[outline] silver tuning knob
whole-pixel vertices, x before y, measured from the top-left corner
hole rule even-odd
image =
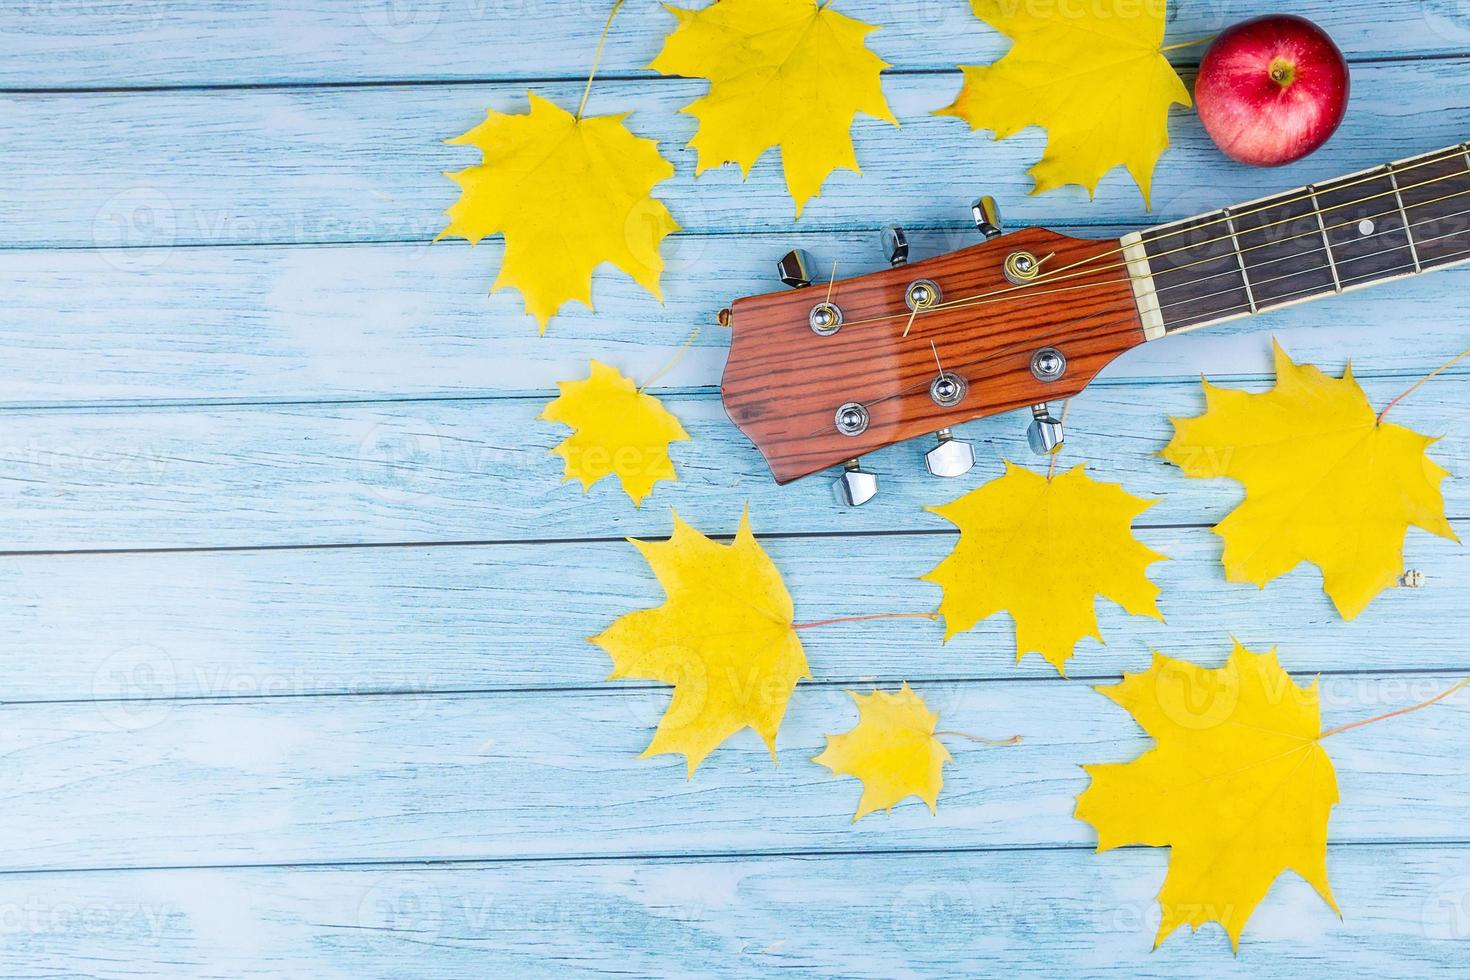
[[[1060,450],[1064,441],[1064,433],[1061,421],[1052,416],[1046,402],[1032,406],[1033,419],[1028,428],[1028,439],[1032,451],[1039,455],[1051,455]]]
[[[988,240],[1001,236],[1003,232],[1003,223],[1000,209],[994,198],[987,195],[981,197],[972,204],[972,217],[978,231]]]
[[[973,446],[968,442],[955,440],[950,429],[944,428],[936,433],[937,445],[926,453],[925,460],[928,471],[934,476],[944,478],[953,478],[965,475],[973,468],[975,461]]]
[[[777,265],[778,276],[784,284],[793,288],[804,288],[811,285],[813,260],[809,252],[803,249],[794,249],[785,254],[779,261]]]
[[[851,507],[861,506],[875,497],[878,492],[878,481],[876,475],[862,470],[859,461],[854,459],[845,464],[843,473],[833,485],[834,493],[839,503]]]
[[[901,226],[889,225],[881,229],[880,238],[883,255],[891,267],[897,267],[907,264],[909,257],[909,244],[905,231]]]

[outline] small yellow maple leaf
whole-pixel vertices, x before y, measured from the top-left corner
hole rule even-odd
[[[961,117],[974,129],[989,129],[1001,140],[1033,124],[1047,129],[1047,147],[1041,160],[1029,171],[1035,182],[1033,195],[1070,183],[1082,184],[1092,196],[1101,177],[1120,163],[1126,166],[1148,205],[1153,168],[1168,144],[1167,118],[1170,105],[1190,106],[1189,92],[1161,52],[1166,4],[1106,5],[1034,4],[986,0],[972,0],[974,15],[1013,40],[1012,49],[990,66],[961,66],[965,81],[955,101],[937,114]]]
[[[1326,846],[1329,812],[1339,799],[1334,768],[1319,741],[1321,733],[1317,682],[1300,688],[1281,668],[1273,651],[1257,655],[1237,644],[1223,669],[1205,669],[1157,653],[1148,672],[1125,675],[1122,683],[1096,689],[1127,710],[1157,744],[1129,763],[1084,766],[1092,782],[1078,797],[1075,816],[1097,828],[1099,852],[1129,845],[1171,847],[1168,873],[1159,896],[1163,912],[1155,947],[1185,922],[1195,929],[1209,920],[1221,923],[1235,948],[1248,918],[1282,871],[1296,871],[1338,912],[1327,877]]]
[[[1312,365],[1298,365],[1273,341],[1277,382],[1270,392],[1254,394],[1204,384],[1206,413],[1191,419],[1172,418],[1176,433],[1160,455],[1196,478],[1230,477],[1245,485],[1245,500],[1214,529],[1224,541],[1223,560],[1228,580],[1264,584],[1307,561],[1321,568],[1324,588],[1343,619],[1356,618],[1376,595],[1403,574],[1403,544],[1409,525],[1457,541],[1445,516],[1440,484],[1448,473],[1425,453],[1436,439],[1379,419],[1349,368],[1341,379],[1331,378]]]
[[[960,527],[960,539],[952,553],[922,579],[939,584],[944,590],[939,612],[945,619],[947,640],[1000,610],[1009,611],[1015,623],[1017,661],[1028,652],[1038,652],[1062,674],[1077,643],[1087,635],[1103,641],[1096,622],[1095,597],[1101,595],[1117,603],[1130,613],[1163,620],[1155,602],[1159,590],[1146,576],[1148,565],[1167,558],[1136,541],[1129,526],[1135,517],[1154,503],[1130,495],[1119,485],[1094,482],[1080,465],[1051,479],[1007,462],[1005,474],[945,506],[926,508]]]
[[[943,785],[942,766],[953,758],[934,734],[939,718],[905,682],[896,694],[877,691],[865,696],[849,691],[859,710],[859,723],[847,733],[827,736],[827,748],[812,760],[832,770],[834,774],[860,778],[864,787],[853,822],[878,809],[892,810],[893,806],[909,796],[918,796],[935,813],[938,794]]]
[[[802,646],[793,625],[793,603],[777,569],[751,533],[747,512],[731,545],[721,545],[692,528],[675,513],[673,535],[665,542],[632,541],[648,562],[668,598],[661,606],[624,615],[590,641],[609,653],[615,666],[609,679],[635,678],[659,681],[675,686],[671,703],[643,757],[667,753],[685,754],[690,777],[711,751],[735,733],[749,726],[763,738],[774,760],[776,734],[797,681],[810,676]]]
[[[561,395],[546,406],[539,419],[571,426],[573,433],[550,451],[565,460],[563,483],[578,479],[585,491],[608,474],[616,474],[623,489],[636,506],[640,506],[658,480],[676,481],[677,475],[668,452],[670,442],[690,439],[679,422],[656,397],[638,390],[633,381],[611,367],[594,359],[590,361],[590,374],[586,380],[557,382]]]
[[[818,194],[827,176],[838,167],[860,172],[849,131],[858,112],[898,125],[881,91],[880,74],[888,65],[866,47],[865,36],[875,29],[813,0],[721,0],[695,12],[665,5],[679,22],[649,67],[664,74],[709,79],[709,94],[683,108],[700,122],[690,146],[698,150],[697,174],[731,161],[739,164],[745,177],[762,154],[775,145],[780,147],[788,187],[799,217],[807,201]]]
[[[616,266],[661,300],[659,278],[663,268],[659,242],[680,228],[662,202],[651,196],[654,186],[674,175],[674,168],[659,154],[655,140],[636,137],[623,124],[628,114],[579,118],[531,92],[529,114],[503,114],[490,109],[484,122],[448,143],[474,145],[483,151],[483,163],[447,175],[462,187],[461,198],[445,212],[450,222],[437,238],[456,236],[477,244],[486,236],[503,232],[506,250],[492,292],[505,288],[518,289],[543,334],[550,317],[567,301],[576,300],[591,308],[591,273],[605,261]]]

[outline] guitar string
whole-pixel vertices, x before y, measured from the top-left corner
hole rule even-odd
[[[1329,193],[1381,179],[1391,175],[1376,168],[1374,172],[1349,182],[1325,189],[1314,188],[1306,194],[1285,200],[1268,202],[1254,209],[1226,215],[1194,226],[1165,232],[1150,240],[1149,244],[1196,231],[1230,220],[1246,217],[1269,210],[1316,197],[1319,193]],[[1313,216],[1363,203],[1441,181],[1470,175],[1470,167],[1463,171],[1449,174],[1403,187],[1394,187],[1389,190],[1333,205],[1324,209],[1319,207],[1299,217]],[[1061,276],[1064,272],[1124,252],[1124,247],[1120,247],[1059,267],[1043,278],[1012,288],[1022,289],[1045,282],[1054,282],[1061,278],[1076,278],[1088,273],[1078,273],[1071,276]],[[1450,150],[1434,151],[1445,155],[1422,160],[1391,172],[1403,173],[1456,158],[1464,154],[1470,164],[1470,145],[1461,144]],[[1149,257],[1154,259],[1229,239],[1234,236],[1227,235],[1183,246]],[[1296,218],[1289,218],[1247,230],[1256,232]],[[951,304],[960,304],[967,300],[995,294],[994,292],[955,300]],[[949,304],[936,304],[933,309],[938,310]],[[1118,263],[1111,267],[1125,267],[1127,263]],[[1012,290],[1005,289],[997,292],[1007,292]]]
[[[1469,209],[1430,218],[1426,218],[1393,228],[1377,230],[1349,241],[1356,244],[1389,236],[1395,236],[1406,228],[1411,230],[1420,226],[1470,214]],[[1238,276],[1241,268],[1237,265],[1227,270],[1203,276],[1198,278],[1156,287],[1155,292],[1160,293],[1202,283],[1208,280],[1228,276]],[[1329,265],[1324,267],[1322,271],[1330,271],[1331,268],[1364,258],[1399,250],[1405,247],[1406,243],[1389,248],[1339,260],[1334,257],[1330,257]],[[1248,272],[1281,262],[1308,256],[1309,252],[1295,252],[1289,255],[1265,259],[1259,262],[1247,265]],[[1280,244],[1306,237],[1315,237],[1319,232],[1313,232],[1310,236],[1301,235],[1284,238],[1269,244]],[[1190,266],[1179,266],[1153,274],[1155,278]],[[1206,261],[1229,260],[1234,254],[1220,256]],[[1251,279],[1252,287],[1264,283]],[[1421,244],[1426,240],[1415,239],[1415,244]],[[1209,294],[1197,298],[1208,298]],[[1116,280],[1121,283],[1126,280]]]
[[[1412,262],[1370,273],[1345,281],[1343,285],[1344,290],[1369,283],[1375,280],[1414,272],[1415,267]],[[1302,289],[1270,298],[1271,306],[1263,308],[1257,303],[1257,310],[1262,312],[1279,307],[1292,298],[1306,298],[1311,296],[1335,294],[1335,290]],[[1206,321],[1252,311],[1248,302],[1204,313]],[[1437,264],[1429,270],[1470,255],[1470,248],[1435,256],[1431,259]],[[1265,282],[1277,282],[1324,270],[1308,270],[1279,277]],[[1460,232],[1418,240],[1420,245],[1455,237]],[[1351,261],[1390,253],[1398,249],[1385,249],[1346,261]],[[1180,306],[1192,300],[1167,305],[1160,309]],[[1209,295],[1223,295],[1222,291]],[[1188,326],[1200,326],[1202,322]]]
[[[1249,283],[1252,289],[1299,276],[1317,273],[1330,273],[1332,267],[1340,268],[1353,262],[1401,251],[1402,245],[1395,246],[1348,257],[1329,266],[1304,270],[1264,279],[1250,279]],[[1174,308],[1218,296],[1237,292],[1242,287],[1233,287],[1161,305],[1160,310]],[[1253,270],[1303,257],[1306,253],[1294,254],[1264,261],[1248,268]],[[1160,288],[1158,293],[1186,285],[1194,285],[1206,279],[1238,274],[1238,269],[1227,272],[1219,273],[1188,283],[1178,283]],[[1460,235],[1464,231],[1456,231],[1442,235],[1415,239],[1416,245],[1422,246]],[[1470,210],[1464,210],[1438,219],[1430,219],[1410,225],[1409,228],[1449,218],[1470,215]],[[1379,232],[1357,240],[1366,241],[1402,230],[1394,228],[1393,232]],[[1414,269],[1412,262],[1405,266],[1381,271],[1385,273],[1393,273],[1403,268]],[[1321,293],[1336,292],[1336,289],[1324,288]],[[1358,282],[1350,280],[1344,283],[1344,288]],[[1379,273],[1371,273],[1370,277]]]
[[[862,403],[865,407],[870,408],[926,387],[929,381],[916,383],[874,400]],[[1273,305],[1267,309],[1273,309],[1296,298],[1303,298],[1315,295],[1327,295],[1329,291],[1322,289],[1311,289],[1294,291],[1272,299]],[[1356,285],[1367,282],[1376,276],[1393,275],[1411,271],[1415,267],[1410,263],[1403,265],[1391,267],[1369,275],[1357,277],[1357,281],[1349,280],[1349,285]],[[988,359],[994,359],[1035,344],[1034,339],[1016,343],[986,354]],[[1215,318],[1251,311],[1249,305],[1245,304],[1210,312],[1206,317]],[[1442,263],[1463,258],[1470,258],[1470,248],[1433,257],[1432,261]],[[1261,281],[1258,285],[1285,280],[1324,271],[1326,269],[1313,269],[1288,274]],[[1401,246],[1377,251],[1345,259],[1340,265],[1398,251]],[[1121,284],[1126,280],[1112,280],[1107,282],[1085,283],[1052,291],[1057,292],[1088,288],[1098,285]],[[1429,244],[1456,236],[1461,232],[1452,232],[1448,234],[1417,240],[1420,244]],[[1180,306],[1193,300],[1187,300],[1164,305],[1161,309]],[[826,426],[809,434],[806,438],[813,438],[826,432]],[[1441,219],[1427,219],[1409,226],[1413,227]],[[1469,209],[1446,217],[1470,214]],[[1077,339],[1088,339],[1088,335],[1084,334]],[[931,339],[931,347],[935,344]],[[1270,262],[1283,261],[1278,259]],[[1208,298],[1198,297],[1192,299]]]
[[[1035,295],[1050,295],[1063,292],[1067,292],[1107,285],[1121,285],[1129,283],[1135,279],[1143,277],[1126,277],[1117,279],[1099,280],[1091,282],[1077,284],[1050,290],[1045,290]],[[1470,210],[1465,211],[1461,211],[1448,215],[1431,218],[1426,218],[1397,229],[1393,229],[1393,231],[1402,231],[1405,227],[1409,229],[1463,215],[1470,214]],[[1214,278],[1218,275],[1231,274],[1236,274],[1240,270],[1236,269],[1228,273],[1214,274],[1210,276],[1175,284],[1168,286],[1161,287],[1155,292],[1160,292],[1195,284],[1209,278]],[[1279,258],[1266,260],[1247,267],[1250,269],[1259,269],[1272,264],[1300,257],[1301,253],[1296,253],[1290,256],[1284,256]],[[1367,253],[1363,256],[1351,257],[1335,264],[1340,265],[1359,259],[1389,253],[1400,249],[1404,246],[1397,246],[1393,248],[1380,250],[1371,253]],[[1427,239],[1421,239],[1415,240],[1421,243],[1427,243],[1437,241],[1457,235],[1465,233],[1464,229],[1443,235],[1434,237]],[[1182,305],[1191,301],[1196,298],[1201,299],[1206,298],[1210,295],[1219,295],[1217,294],[1208,294],[1203,297],[1196,297],[1161,306],[1161,309],[1175,307]],[[1291,276],[1279,277],[1267,281],[1278,281],[1283,278],[1289,278],[1293,276],[1309,274],[1323,270],[1304,270],[1300,272],[1291,274]],[[1406,266],[1398,267],[1394,270],[1384,270],[1387,271],[1400,271],[1403,269],[1413,269],[1412,263]],[[971,304],[975,306],[984,305],[989,305],[994,302],[1001,302],[997,300],[993,300],[984,303],[978,302]],[[1206,261],[1213,261],[1219,258],[1225,258],[1225,256],[1221,256]],[[1329,291],[1325,289],[1322,291],[1324,295]],[[1188,266],[1180,266],[1180,270]],[[1292,239],[1284,239],[1281,241],[1287,241]],[[1460,193],[1470,193],[1469,191]],[[1299,238],[1304,236],[1294,236]],[[1022,344],[1020,346],[1026,346]]]
[[[948,310],[965,309],[976,306],[1005,301],[994,297],[1007,297],[1012,293],[1033,290],[1040,286],[1094,274],[1127,269],[1126,263],[1116,263],[1066,276],[1050,276],[1024,284],[1007,287],[939,304],[925,310],[925,314]],[[1313,228],[1306,232],[1236,250],[1236,254],[1243,254],[1306,237],[1315,237],[1326,231],[1338,230],[1368,220],[1399,215],[1400,209],[1396,207],[1389,210],[1369,215],[1356,216],[1346,221]],[[1155,276],[1130,274],[1120,279],[1101,280],[1058,289],[1041,290],[1030,295],[1042,296],[1092,286],[1129,283]],[[1465,194],[1470,194],[1470,187],[1446,195],[1408,205],[1403,210],[1423,207]],[[1272,223],[1277,225],[1314,216],[1362,202],[1354,201]],[[1165,271],[1175,272],[1225,258],[1230,256],[1210,256],[1179,265]],[[847,322],[853,326],[898,319],[906,314],[890,314]],[[1224,240],[1214,239],[1165,252],[1149,258],[1156,260],[1163,257]],[[1470,176],[1470,169],[1462,173],[1448,175],[1424,183],[1429,184]],[[1256,228],[1248,229],[1242,235],[1262,230],[1273,225],[1263,225]],[[1424,220],[1443,220],[1444,216]],[[1410,222],[1409,227],[1423,222]]]
[[[940,303],[926,309],[926,314],[952,309],[966,308],[993,297],[1034,289],[1039,286],[1117,269],[1126,269],[1128,263],[1116,263],[1067,275],[1060,273],[1117,253],[1122,249],[1116,249],[1057,268],[1050,274],[1032,281]],[[1233,236],[1223,236],[1175,248],[1149,257],[1154,260],[1263,230],[1293,221],[1320,216],[1382,197],[1399,194],[1404,191],[1470,176],[1470,168],[1386,192],[1312,210],[1305,213],[1247,229]],[[1348,221],[1310,230],[1290,237],[1240,250],[1244,252],[1299,238],[1318,235],[1324,230],[1334,230],[1357,223],[1365,218],[1389,217],[1409,208],[1424,207],[1470,191],[1466,189],[1426,201],[1409,204],[1371,215],[1358,216]],[[847,322],[852,326],[886,321],[903,317],[908,314],[888,314]],[[1175,267],[1175,271],[1221,258],[1214,256]],[[1202,225],[1161,236],[1153,241],[1199,229]],[[1127,281],[1146,277],[1131,275]]]
[[[1269,241],[1243,249],[1234,249],[1240,254],[1305,237],[1314,237],[1325,231],[1336,230],[1358,223],[1365,219],[1374,219],[1394,216],[1410,207],[1418,208],[1441,202],[1455,196],[1470,192],[1469,188],[1401,208],[1397,207],[1370,215],[1360,215],[1348,220],[1323,227],[1318,226],[1301,233],[1274,241]],[[1150,257],[1150,261],[1235,238],[1238,242],[1241,235],[1263,230],[1293,221],[1310,217],[1321,217],[1327,213],[1388,195],[1379,194],[1313,211],[1249,229],[1232,236],[1223,236],[1169,250]],[[975,305],[974,301],[1025,289],[1063,279],[1074,279],[1095,273],[1127,268],[1127,263],[1116,263],[1062,277],[1053,275],[1024,284],[951,301],[948,305],[954,308],[964,308]],[[1448,175],[1399,189],[1405,190],[1470,176],[1470,168],[1462,172]],[[1173,267],[1170,271],[1176,271],[1215,261],[1224,256],[1211,256]],[[1134,281],[1152,276],[1130,275],[1124,281]],[[1075,268],[1084,260],[1063,268]],[[1114,253],[1100,253],[1098,258]]]
[[[1236,250],[1235,254],[1243,255],[1250,252],[1306,237],[1315,237],[1325,230],[1329,231],[1351,226],[1365,219],[1380,218],[1396,215],[1399,209],[1359,217],[1292,236]],[[1041,296],[1099,285],[1114,285],[1131,283],[1138,280],[1155,278],[1154,274],[1144,275],[1129,274],[1121,278],[1095,281],[1057,289],[1041,290],[1030,295]],[[1011,291],[1003,290],[995,293],[985,294],[966,301],[955,301],[951,309],[963,309],[1006,301],[992,297]],[[1208,257],[1180,265],[1164,271],[1175,272],[1231,257],[1222,255]],[[1417,207],[1440,202],[1450,198],[1470,193],[1469,188],[1412,206]],[[1089,272],[1107,272],[1127,269],[1122,264],[1099,268]],[[1450,215],[1424,219],[1419,222],[1411,222],[1406,228],[1432,221],[1443,220]],[[1177,285],[1189,285],[1204,279],[1190,280]],[[1259,263],[1257,267],[1269,263]]]
[[[1251,210],[1230,213],[1228,208],[1222,210],[1222,216],[1201,224],[1164,233],[1152,238],[1151,243],[1263,212],[1318,197],[1321,193],[1331,193],[1388,177],[1392,183],[1397,175],[1458,158],[1463,156],[1470,165],[1470,143],[1464,143],[1438,151],[1433,151],[1422,159],[1407,161],[1410,165],[1398,167],[1392,164],[1386,164],[1347,182],[1324,188],[1309,184],[1306,193],[1284,200],[1270,200]],[[1389,190],[1352,201],[1330,206],[1327,211],[1399,193],[1435,181],[1434,179],[1405,187],[1394,186]],[[1088,257],[1054,270],[1054,274],[1112,255],[1121,254],[1125,249],[1121,246],[1111,251]],[[1458,173],[1435,179],[1446,179],[1464,174]],[[1233,236],[1225,235],[1211,241],[1225,240]],[[1321,212],[1319,208],[1308,214]],[[1186,223],[1191,219],[1185,218],[1182,223]],[[1462,173],[1470,173],[1469,167]]]
[[[1150,240],[1154,242],[1190,232],[1231,219],[1243,217],[1311,198],[1320,193],[1333,192],[1395,174],[1402,173],[1452,159],[1464,153],[1470,161],[1470,144],[1465,144],[1444,152],[1444,155],[1422,160],[1400,168],[1395,168],[1390,164],[1384,173],[1377,170],[1347,183],[1324,189],[1315,187],[1306,194],[1283,201],[1273,201],[1253,210],[1226,215],[1203,224],[1168,232]],[[1470,174],[1470,167],[1466,170],[1444,175],[1414,184],[1367,196],[1355,200],[1332,205],[1325,208],[1317,207],[1301,215],[1245,230],[1243,234],[1262,230],[1300,218],[1319,217],[1329,212],[1339,210],[1389,195],[1400,196],[1403,191],[1465,177]],[[1028,289],[1055,281],[1063,272],[1123,251],[1121,247],[1108,252],[1099,254],[1058,268],[1049,276],[1024,285],[996,291],[974,297],[939,304],[925,312],[932,312],[951,307],[965,308],[976,305],[987,305],[975,301],[1021,289]],[[1361,222],[1366,217],[1373,218],[1389,216],[1401,212],[1406,212],[1408,208],[1418,208],[1470,192],[1469,190],[1456,192],[1426,201],[1413,203],[1370,216],[1361,216],[1356,219],[1329,226],[1320,226],[1314,230],[1275,241],[1261,244],[1241,251],[1253,251],[1260,248],[1322,233]],[[1122,279],[1097,281],[1042,291],[1035,295],[1047,295],[1104,285],[1120,285],[1145,277],[1130,275]],[[920,382],[863,404],[867,407],[875,406],[924,388],[927,382]],[[1205,242],[1188,245],[1151,257],[1155,259],[1168,255],[1239,236],[1224,236]],[[1469,213],[1462,211],[1454,214],[1424,219],[1417,222],[1407,222],[1402,226],[1405,231],[1426,223],[1434,222]],[[894,314],[889,316],[875,317],[864,320],[850,321],[850,325],[855,325],[893,319],[903,316],[903,314]],[[992,357],[1002,356],[1027,345],[1029,342],[1014,344],[988,355]],[[1435,257],[1436,262],[1463,256],[1470,257],[1470,249]],[[1173,271],[1216,260],[1224,256],[1217,256],[1175,267]],[[1397,248],[1382,250],[1362,256],[1352,257],[1343,261],[1348,262],[1397,250]],[[1126,269],[1127,263],[1116,263],[1109,266],[1087,272],[1083,274],[1114,269]],[[1384,271],[1386,275],[1413,269],[1412,264]],[[1229,314],[1230,308],[1209,315],[1213,317]],[[826,426],[810,434],[809,438],[817,436],[826,431]],[[1428,242],[1450,237],[1455,233],[1449,235],[1439,236],[1423,241]],[[1259,263],[1255,268],[1278,261],[1283,261],[1285,258]],[[1305,270],[1291,275],[1309,274],[1321,270]],[[1303,291],[1302,295],[1311,295],[1311,291]],[[1277,278],[1269,281],[1277,281],[1291,276]],[[1214,274],[1203,279],[1215,278]],[[1081,339],[1088,339],[1084,333]],[[1247,310],[1248,306],[1239,310]],[[1176,303],[1169,306],[1181,305]],[[1162,287],[1166,289],[1176,287]],[[1188,284],[1182,283],[1175,286]]]

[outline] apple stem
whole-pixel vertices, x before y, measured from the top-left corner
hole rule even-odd
[[[1389,411],[1401,401],[1427,382],[1467,357],[1470,357],[1470,348],[1467,348],[1420,379],[1403,392],[1391,400],[1379,414],[1376,421],[1381,424]]]
[[[932,621],[937,620],[938,614],[934,613],[904,612],[906,613],[891,613],[866,615],[835,618],[805,623],[798,623],[791,626],[792,630],[801,630],[837,624],[888,619],[913,618],[922,618]]]
[[[1184,49],[1210,43],[1220,35],[1216,34],[1188,41],[1173,44],[1160,48],[1162,54],[1176,50]]]

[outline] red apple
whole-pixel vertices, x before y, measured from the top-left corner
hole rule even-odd
[[[1257,166],[1275,166],[1298,160],[1320,147],[1336,130],[1346,111],[1350,85],[1347,61],[1330,37],[1313,22],[1295,15],[1267,15],[1236,24],[1217,36],[1204,55],[1195,86],[1195,99],[1204,127],[1221,151],[1239,162]]]

